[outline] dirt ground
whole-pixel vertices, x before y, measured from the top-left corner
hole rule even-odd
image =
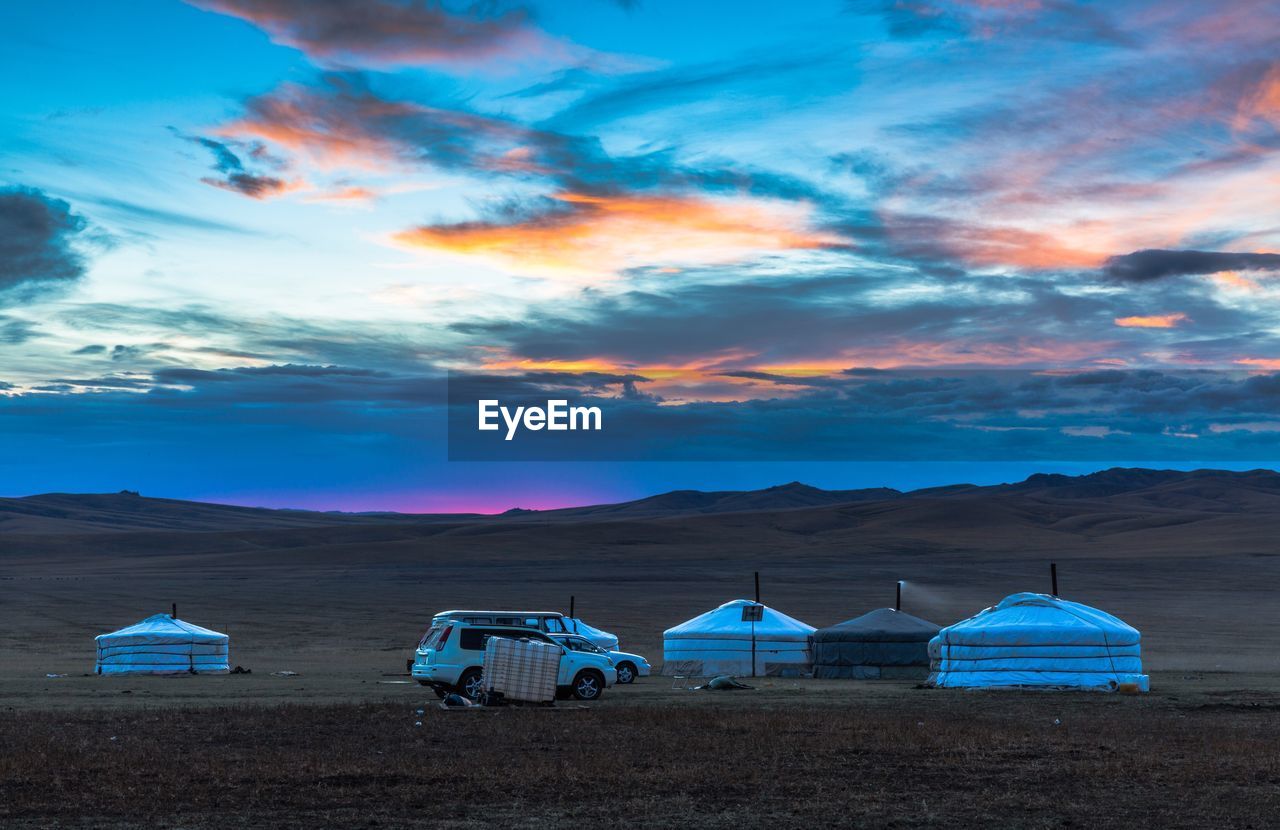
[[[566,824],[717,827],[882,826],[894,827],[1271,826],[1280,803],[1280,651],[1273,619],[1280,561],[1260,531],[1227,546],[1207,537],[1058,535],[1042,538],[932,532],[928,539],[809,531],[806,518],[780,517],[533,528],[375,528],[0,538],[0,825],[12,827],[562,826]],[[765,602],[817,626],[832,624],[892,601],[894,579],[906,579],[905,610],[946,625],[1018,590],[1045,590],[1048,561],[1058,561],[1064,595],[1111,611],[1141,629],[1152,693],[1146,696],[921,690],[906,683],[769,679],[742,693],[691,692],[657,676],[609,693],[592,707],[447,714],[404,676],[405,661],[433,612],[452,606],[564,610],[573,595],[581,615],[661,665],[661,630],[751,590],[751,575],[760,570]],[[253,674],[214,677],[106,678],[92,676],[95,636],[167,610],[174,601],[182,618],[231,634],[231,660]]]
[[[0,714],[0,823],[7,827],[531,827],[616,824],[640,826],[757,827],[865,826],[888,827],[1268,827],[1280,806],[1280,697],[1274,678],[1218,674],[1169,678],[1151,695],[923,690],[906,683],[761,679],[755,691],[715,692],[673,689],[670,679],[652,678],[610,692],[596,705],[444,712],[415,686],[391,685],[352,692],[378,701],[358,704],[292,703],[264,677],[127,680],[68,679],[49,699],[75,708],[13,708]],[[257,694],[282,701],[278,706],[209,704]]]

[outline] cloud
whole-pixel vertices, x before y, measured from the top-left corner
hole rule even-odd
[[[1061,0],[1002,0],[975,2],[964,0],[850,0],[849,7],[853,11],[880,15],[893,37],[912,38],[934,35],[963,37],[984,40],[1004,38],[1048,39],[1125,46],[1134,45],[1135,38],[1117,25],[1104,11]]]
[[[629,268],[657,264],[699,264],[729,262],[760,252],[813,249],[844,244],[840,237],[812,230],[805,206],[756,200],[712,200],[690,196],[596,195],[563,192],[552,196],[541,210],[512,222],[484,221],[422,226],[394,235],[397,242],[412,246],[485,259],[521,272],[585,279],[616,275]]]
[[[454,9],[437,0],[214,0],[188,0],[196,7],[246,20],[267,32],[274,42],[297,48],[316,60],[333,65],[356,65],[382,67],[477,62],[492,58],[549,49],[549,42],[530,27],[530,16],[524,8],[490,2],[475,2]]]
[[[1153,328],[1168,329],[1188,320],[1187,314],[1181,313],[1171,313],[1160,315],[1137,316],[1117,317],[1114,322],[1117,326],[1135,328]]]
[[[109,214],[116,214],[126,217],[126,221],[139,220],[146,225],[162,225],[172,229],[182,229],[242,235],[259,235],[260,231],[242,225],[214,220],[180,211],[169,210],[150,205],[143,205],[114,198],[89,196],[84,199],[103,209]]]
[[[66,201],[48,196],[38,189],[21,187],[0,189],[0,293],[18,299],[58,287],[63,287],[81,278],[86,272],[85,258],[77,248],[77,241],[84,237],[88,224],[85,218],[73,212]]]
[[[1130,282],[1148,282],[1168,277],[1188,275],[1205,275],[1223,272],[1257,270],[1280,270],[1280,254],[1266,253],[1242,253],[1188,250],[1140,250],[1132,253],[1108,258],[1103,267],[1103,273],[1110,278]]]
[[[586,89],[587,93],[554,115],[545,125],[554,129],[579,129],[632,116],[650,116],[662,109],[696,104],[701,112],[714,109],[721,124],[727,116],[726,110],[737,109],[758,120],[763,109],[776,103],[794,109],[819,97],[848,90],[855,80],[856,64],[845,51],[826,49],[816,52],[796,44],[790,48],[746,55],[730,60],[630,74],[619,79],[597,78],[572,69],[550,80],[518,91],[512,96],[531,97]]]
[[[521,273],[582,279],[593,275],[610,276],[630,267],[661,262],[700,263],[732,261],[745,253],[836,247],[845,243],[837,230],[818,229],[810,214],[825,203],[826,194],[799,178],[703,159],[697,164],[684,164],[670,147],[631,155],[607,154],[598,140],[531,127],[509,119],[472,112],[453,100],[430,103],[392,99],[376,93],[365,74],[329,74],[316,86],[289,84],[245,102],[244,115],[221,128],[218,133],[256,148],[270,145],[327,172],[340,171],[349,189],[352,171],[401,173],[425,167],[491,180],[495,177],[546,187],[547,195],[482,206],[482,220],[425,223],[392,236],[397,243],[480,257]],[[237,159],[216,141],[220,167],[234,171]]]
[[[6,315],[0,315],[0,344],[7,345],[16,345],[21,344],[40,336],[39,325],[31,321]]]
[[[248,170],[242,160],[229,143],[201,136],[184,136],[176,132],[180,137],[198,144],[211,152],[214,157],[213,168],[221,177],[207,177],[200,179],[204,183],[259,200],[281,195],[301,186],[299,182],[290,182],[276,176]],[[261,143],[242,145],[249,157],[279,167],[282,163],[270,155]]]
[[[529,126],[513,119],[473,111],[463,102],[435,96],[422,101],[404,100],[379,93],[365,73],[328,73],[317,85],[285,84],[269,93],[246,100],[243,115],[218,129],[219,134],[233,139],[268,143],[326,170],[396,172],[423,167],[489,178],[501,176],[519,180],[549,183],[558,189],[599,194],[630,190],[695,190],[722,193],[738,192],[779,199],[821,199],[824,193],[803,179],[744,165],[703,160],[699,165],[681,163],[672,147],[628,155],[608,154],[598,139]]]

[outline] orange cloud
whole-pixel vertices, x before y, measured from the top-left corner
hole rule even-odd
[[[1237,271],[1223,271],[1211,275],[1211,279],[1221,287],[1249,291],[1255,291],[1260,288],[1259,284],[1254,280],[1244,277]]]
[[[326,202],[368,205],[377,200],[379,194],[373,189],[361,186],[346,186],[331,190],[320,192],[306,198],[305,201],[312,202]]]
[[[222,127],[217,131],[220,135],[240,138],[251,137],[270,142],[308,157],[321,167],[330,168],[341,166],[369,169],[382,169],[392,165],[400,155],[400,145],[371,127],[380,121],[425,117],[426,108],[359,95],[328,97],[294,84],[287,84],[271,94],[252,99],[248,104],[245,116]]]
[[[552,197],[561,207],[514,223],[475,222],[414,228],[394,235],[393,240],[403,245],[482,259],[506,270],[572,279],[614,276],[627,268],[658,264],[698,264],[732,262],[758,252],[816,249],[845,243],[841,238],[810,229],[808,205],[759,200],[711,200],[689,196],[595,195],[565,192]]]
[[[1240,358],[1233,362],[1240,365],[1250,366],[1256,369],[1267,371],[1280,371],[1280,359],[1252,358]]]
[[[960,255],[970,262],[979,265],[1008,265],[1037,270],[1065,268],[1098,268],[1108,256],[1104,251],[1089,249],[1087,240],[1074,244],[1050,233],[1023,230],[1016,228],[976,228],[966,236]]]
[[[1172,313],[1161,315],[1139,316],[1119,317],[1114,320],[1115,325],[1122,327],[1167,329],[1175,327],[1180,323],[1189,320],[1185,313]]]
[[[1272,65],[1259,82],[1240,101],[1233,123],[1237,130],[1244,130],[1255,120],[1262,120],[1275,124],[1280,124],[1280,62]]]

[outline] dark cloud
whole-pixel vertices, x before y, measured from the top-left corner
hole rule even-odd
[[[898,38],[913,38],[926,36],[991,38],[995,37],[1061,40],[1122,46],[1135,46],[1135,37],[1115,24],[1106,11],[1062,0],[1040,0],[1034,2],[968,3],[957,0],[917,0],[909,3],[898,0],[848,0],[847,6],[852,12],[881,16],[891,36]]]
[[[445,395],[441,375],[418,374],[414,375],[350,367],[286,364],[213,370],[201,370],[185,368],[161,369],[153,373],[155,389],[151,393],[177,402],[194,396],[209,406],[246,403],[302,404],[311,403],[348,403],[364,405],[371,409],[392,409],[442,403]],[[187,387],[185,393],[168,387]]]
[[[912,460],[988,461],[1015,458],[1093,460],[1108,459],[1187,460],[1207,451],[1215,458],[1249,458],[1261,449],[1280,450],[1280,423],[1273,415],[1280,400],[1280,377],[1227,372],[1112,371],[1059,375],[1012,370],[929,373],[889,371],[873,379],[846,378],[830,387],[795,390],[773,398],[678,405],[615,397],[577,397],[573,404],[600,406],[606,431],[594,436],[540,435],[513,442],[474,429],[476,396],[520,404],[540,401],[523,377],[472,379],[472,385],[450,394],[450,457],[459,460]]]
[[[290,183],[277,176],[261,172],[254,172],[247,169],[242,159],[229,143],[201,136],[186,136],[174,131],[179,136],[203,147],[211,152],[214,158],[213,168],[220,176],[201,178],[204,183],[256,199],[264,199],[283,194],[290,189]],[[236,149],[243,147],[249,157],[279,167],[280,162],[269,155],[264,144],[257,142],[247,143],[237,143]]]
[[[13,345],[24,343],[39,336],[39,326],[31,321],[4,315],[0,315],[0,344]]]
[[[1280,270],[1280,254],[1262,253],[1244,253],[1186,250],[1165,250],[1151,249],[1110,257],[1102,268],[1105,275],[1114,279],[1131,282],[1146,282],[1168,277],[1188,275],[1202,275],[1235,270]]]
[[[75,245],[89,227],[83,216],[73,213],[69,204],[33,188],[18,187],[0,190],[0,295],[8,294],[11,298],[21,299],[36,293],[72,283],[84,275],[86,268],[84,256]]]
[[[827,196],[805,179],[714,159],[702,159],[696,164],[682,162],[674,148],[666,147],[629,155],[611,155],[596,138],[529,126],[510,119],[470,111],[465,102],[438,96],[428,102],[407,101],[379,93],[366,73],[330,73],[316,86],[289,85],[246,101],[244,117],[235,123],[235,130],[253,136],[289,135],[289,148],[348,162],[358,159],[387,164],[424,164],[450,171],[540,180],[577,193],[614,194],[640,190],[695,190],[821,201]]]
[[[529,14],[523,7],[497,2],[479,2],[450,6],[436,0],[201,0],[188,0],[194,6],[247,20],[267,32],[274,41],[296,47],[315,59],[334,64],[383,66],[478,60],[518,50],[529,44],[521,38],[528,30]]]
[[[107,350],[105,346],[100,344],[93,344],[75,350],[72,353],[76,355],[96,355],[105,353]]]

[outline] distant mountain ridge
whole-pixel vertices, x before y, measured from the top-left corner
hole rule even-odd
[[[18,498],[0,498],[0,534],[91,533],[152,530],[223,531],[381,525],[551,523],[654,520],[740,513],[796,512],[881,504],[901,522],[1036,522],[1040,516],[1070,513],[1077,522],[1114,520],[1118,517],[1183,511],[1210,514],[1247,512],[1280,513],[1280,473],[1266,468],[1241,472],[1209,469],[1186,471],[1133,468],[1113,468],[1085,475],[1035,474],[1020,482],[991,485],[958,484],[904,492],[888,488],[826,490],[795,482],[758,490],[720,491],[677,490],[626,502],[546,510],[513,509],[501,515],[449,514],[351,513],[269,509],[146,497],[131,491],[109,494],[48,494]]]

